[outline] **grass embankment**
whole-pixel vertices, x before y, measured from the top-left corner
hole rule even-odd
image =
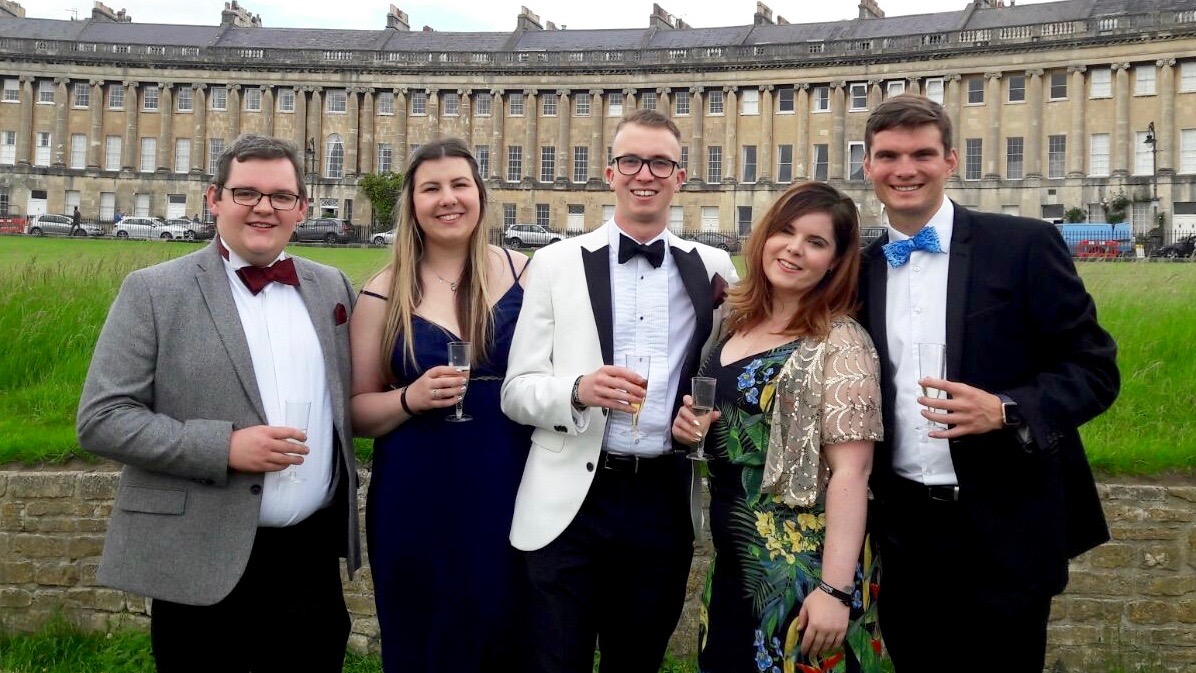
[[[15,461],[27,463],[52,462],[82,455],[74,437],[74,416],[82,384],[98,332],[122,279],[129,271],[195,250],[198,244],[0,237],[0,410],[0,463]],[[1117,339],[1123,383],[1121,396],[1111,410],[1081,429],[1095,468],[1109,474],[1146,475],[1172,471],[1191,474],[1196,468],[1196,424],[1189,420],[1196,403],[1196,358],[1191,355],[1191,344],[1196,343],[1196,264],[1117,263],[1080,265],[1080,272],[1097,302],[1101,322]],[[387,249],[303,247],[297,254],[339,267],[359,286],[387,260]],[[368,457],[368,442],[358,442],[359,454]]]

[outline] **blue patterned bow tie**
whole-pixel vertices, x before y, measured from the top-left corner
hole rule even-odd
[[[918,250],[935,253],[943,252],[936,230],[930,226],[926,226],[911,238],[905,240],[890,242],[882,246],[885,257],[893,268],[901,267],[908,262],[913,251]]]

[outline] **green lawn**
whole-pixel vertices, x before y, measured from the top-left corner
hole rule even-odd
[[[73,421],[82,383],[100,326],[123,277],[130,271],[195,250],[200,244],[99,240],[51,239],[5,236],[0,241],[0,390],[0,463],[56,461],[83,456],[76,444]],[[1121,396],[1111,410],[1082,429],[1093,465],[1104,473],[1142,475],[1173,471],[1191,474],[1196,466],[1196,424],[1188,420],[1196,402],[1196,357],[1191,356],[1191,344],[1196,343],[1196,263],[1104,263],[1080,265],[1080,271],[1097,302],[1100,318],[1119,343],[1123,384]],[[358,287],[387,261],[388,249],[309,247],[296,248],[297,254],[344,269]],[[359,453],[368,458],[369,442],[358,441]]]

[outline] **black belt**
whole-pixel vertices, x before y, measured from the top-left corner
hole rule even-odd
[[[673,469],[676,463],[674,454],[670,453],[654,456],[646,456],[617,454],[601,451],[598,463],[600,469],[632,475],[654,475],[663,474]]]
[[[891,491],[894,497],[910,501],[925,501],[943,503],[957,503],[960,499],[960,488],[956,485],[928,485],[908,479],[897,477],[890,481]]]

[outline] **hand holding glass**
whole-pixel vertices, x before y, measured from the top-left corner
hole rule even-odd
[[[692,452],[687,454],[687,458],[697,461],[704,461],[708,459],[704,451],[704,446],[710,426],[710,414],[714,405],[717,379],[708,377],[692,377],[691,382],[691,394],[693,402],[691,411],[699,423],[698,436],[698,443]]]
[[[454,415],[450,415],[446,420],[450,422],[463,422],[473,420],[471,416],[463,413],[463,401],[466,388],[467,390],[472,357],[471,342],[457,341],[448,343],[448,364],[458,372],[463,374],[466,380],[465,387],[457,399]]]
[[[919,372],[919,379],[928,378],[945,379],[945,345],[936,343],[918,343],[917,347]],[[946,396],[945,391],[938,389],[922,386],[923,397],[941,399]],[[946,429],[947,425],[927,420],[928,429]],[[927,408],[933,410],[932,406]]]
[[[639,443],[643,436],[638,427],[638,422],[643,406],[646,402],[647,381],[649,377],[651,361],[651,356],[645,355],[625,354],[625,366],[634,372],[645,380],[645,396],[642,401],[629,403],[631,418],[631,425],[630,434],[633,439],[634,443]]]
[[[284,405],[284,426],[306,432],[311,402],[306,400],[285,400]],[[290,465],[279,473],[282,483],[301,483],[307,480],[299,475],[298,465]],[[297,444],[302,444],[297,440],[288,438],[286,441]]]

